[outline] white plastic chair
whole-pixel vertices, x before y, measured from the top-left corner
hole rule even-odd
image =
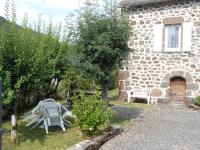
[[[61,127],[64,132],[65,130],[64,124],[65,125],[69,125],[72,123],[65,119],[66,116],[75,117],[72,113],[71,111],[67,110],[64,106],[57,102],[53,99],[51,98],[49,98],[39,102],[37,106],[30,112],[26,114],[25,115],[23,120],[26,121],[30,120],[30,122],[25,126],[32,126],[31,129],[35,128],[37,126],[42,124],[42,127],[45,128],[46,133],[48,134],[48,127],[51,126],[56,126],[56,125]]]
[[[44,102],[42,105],[42,115],[44,123],[43,125],[45,129],[47,135],[48,133],[48,127],[51,126],[55,126],[57,125],[61,127],[64,132],[65,130],[64,123],[63,123],[61,111],[61,105],[55,102]]]

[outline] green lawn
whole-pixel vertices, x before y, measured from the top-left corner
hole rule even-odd
[[[131,120],[134,120],[132,118],[128,118],[120,119],[120,120],[117,118],[112,118],[111,123],[112,124],[121,125],[122,127],[125,126],[130,123]]]
[[[116,100],[114,101],[115,100],[109,102],[111,108],[111,106],[121,106],[129,108],[138,108],[145,109],[149,109],[153,106],[149,105],[140,103],[132,103],[128,104],[127,102],[117,101]],[[112,124],[119,124],[123,126],[125,126],[132,120],[134,119],[132,117],[128,118],[128,117],[122,119],[122,118],[120,119],[113,117],[111,121]]]
[[[79,142],[84,139],[83,138],[82,133],[78,127],[72,127],[66,128],[66,131],[64,132],[58,127],[50,127],[50,131],[48,135],[47,136],[44,130],[45,129],[39,128],[39,127],[32,130],[28,127],[26,127],[24,123],[20,120],[18,120],[18,128],[17,133],[18,139],[18,143],[14,145],[10,143],[10,122],[7,122],[3,124],[4,133],[3,136],[3,150],[63,150],[70,146],[71,146]]]
[[[114,89],[114,90],[109,91],[109,103],[110,107],[115,106],[120,106],[129,108],[133,108],[148,109],[152,108],[152,105],[148,105],[144,103],[128,103],[127,101],[123,102],[119,100],[118,99],[118,89]],[[132,119],[133,121],[133,118],[129,117],[131,118],[125,117],[127,118],[120,119],[113,117],[111,121],[112,124],[119,124],[123,126],[127,125]]]
[[[38,127],[32,130],[28,127],[25,126],[25,122],[24,122],[20,119],[17,120],[18,127],[17,131],[18,141],[15,145],[11,144],[10,139],[10,121],[3,123],[4,134],[3,135],[3,150],[63,150],[77,143],[78,143],[84,139],[82,134],[79,128],[75,126],[68,127],[64,133],[61,129],[62,128],[56,127],[50,127],[49,129],[49,133],[47,136],[44,129]],[[139,103],[133,103],[129,104],[126,102],[122,102],[117,100],[118,94],[118,89],[114,89],[116,90],[109,91],[110,103],[111,106],[121,106],[133,108],[141,108],[146,109],[151,108],[151,105],[149,106],[145,104]],[[112,124],[119,124],[123,126],[129,123],[132,118],[118,119],[113,117],[111,121]]]
[[[112,107],[112,105],[117,106],[121,106],[131,108],[135,108],[148,109],[152,108],[152,105],[148,105],[143,103],[131,103],[119,101],[113,101],[115,100],[109,102],[109,103]]]

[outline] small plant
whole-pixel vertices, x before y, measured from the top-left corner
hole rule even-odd
[[[82,131],[84,133],[88,135],[96,134],[99,130],[100,127],[107,127],[111,118],[111,111],[109,110],[108,109],[105,102],[101,99],[101,97],[99,93],[94,95],[88,96],[82,92],[81,92],[79,96],[77,96],[74,105],[73,112],[74,114],[77,118],[77,123]]]
[[[197,98],[196,96],[195,103],[196,105],[200,106],[200,96],[198,96]]]

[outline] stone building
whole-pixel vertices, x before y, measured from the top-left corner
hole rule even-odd
[[[125,100],[126,92],[136,87],[147,88],[151,90],[151,95],[159,98],[160,101],[165,100],[181,100],[190,103],[195,97],[199,95],[200,85],[200,0],[123,0],[121,3],[122,7],[127,7],[129,14],[129,22],[132,28],[133,33],[128,43],[131,50],[128,61],[123,70],[120,71],[120,78],[119,82],[120,98]]]

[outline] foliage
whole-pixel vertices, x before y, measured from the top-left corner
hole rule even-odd
[[[195,103],[196,105],[200,106],[200,96],[198,96],[197,98],[196,96]]]
[[[76,68],[71,66],[69,69],[68,67],[68,69],[63,76],[61,81],[58,87],[57,93],[59,93],[57,94],[63,98],[68,97],[74,96],[73,95],[73,91],[86,90],[90,90],[91,86],[92,88],[92,83],[91,81],[87,79],[82,75],[81,74],[80,70],[79,70]]]
[[[111,1],[110,3],[106,3],[104,10],[100,9],[96,10],[96,9],[89,8],[80,13],[80,18],[78,31],[78,38],[77,43],[78,47],[78,51],[82,57],[82,62],[86,64],[85,71],[88,75],[97,82],[101,84],[103,91],[107,92],[107,87],[111,77],[114,70],[122,65],[122,63],[127,57],[129,49],[127,44],[130,34],[130,29],[128,21],[125,14],[121,13],[115,1]],[[104,97],[102,92],[102,97],[106,99],[107,94],[106,92]]]
[[[98,129],[102,126],[106,127],[108,124],[111,117],[111,111],[106,108],[105,106],[106,106],[104,102],[101,98],[99,94],[92,95],[90,96],[86,96],[82,91],[75,101],[73,111],[74,115],[77,116],[77,122],[83,132],[87,134],[93,134],[97,133]]]
[[[107,88],[109,81],[114,82],[113,77],[117,68],[121,65],[122,61],[127,57],[128,51],[127,41],[129,37],[129,28],[127,19],[117,10],[115,2],[107,6],[110,6],[101,11],[94,11],[94,13],[89,9],[85,10],[80,16],[79,26],[77,31],[70,32],[71,28],[62,30],[61,25],[53,26],[51,20],[47,26],[43,22],[42,17],[40,14],[36,25],[32,27],[29,25],[27,13],[24,15],[22,26],[16,25],[17,17],[14,2],[10,5],[9,0],[7,0],[5,14],[7,22],[0,26],[0,76],[3,80],[3,108],[7,112],[11,112],[21,110],[35,104],[40,100],[55,95],[59,86],[60,86],[64,97],[69,85],[71,90],[77,89],[84,90],[88,90],[90,86],[94,83],[105,85],[103,89]],[[68,32],[62,34],[64,37],[61,38],[61,30]],[[115,84],[111,83],[111,87]],[[78,35],[71,35],[75,33]]]
[[[114,70],[113,71],[111,74],[108,84],[108,90],[111,91],[109,90],[113,90],[117,88],[118,88],[119,76],[119,68],[117,68]]]
[[[39,16],[37,25],[32,28],[28,26],[28,18],[25,14],[23,21],[23,25],[21,26],[16,25],[16,15],[15,6],[13,2],[10,13],[10,5],[8,0],[6,3],[6,16],[7,22],[0,26],[0,76],[3,80],[3,97],[4,95],[3,104],[4,108],[8,109],[8,111],[13,111],[14,108],[16,112],[17,111],[22,108],[29,106],[46,97],[48,97],[55,93],[57,89],[57,85],[51,83],[52,79],[56,79],[59,81],[61,80],[63,75],[66,71],[69,65],[69,55],[73,50],[70,45],[67,39],[61,42],[60,39],[61,25],[54,27],[51,22],[46,27],[42,22],[42,18],[43,17]]]

